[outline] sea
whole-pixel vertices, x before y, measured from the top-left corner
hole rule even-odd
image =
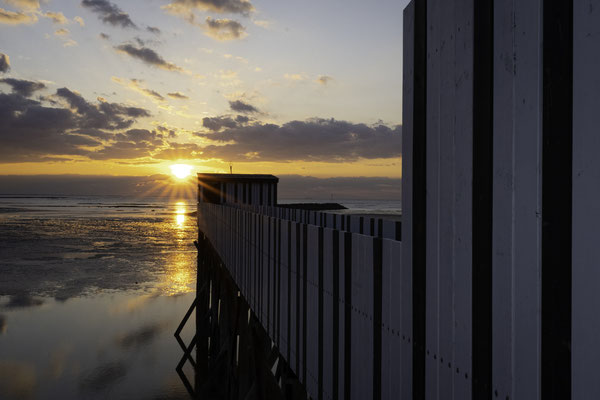
[[[0,195],[0,399],[190,399],[181,375],[175,370],[184,353],[173,335],[195,297],[197,252],[193,243],[197,236],[195,199],[111,196],[62,196]],[[371,214],[398,219],[401,213],[399,201],[335,200],[348,208],[343,213]],[[194,334],[192,324],[186,324],[181,334],[184,343],[190,343]],[[192,368],[187,362],[182,371],[190,381],[194,378]]]

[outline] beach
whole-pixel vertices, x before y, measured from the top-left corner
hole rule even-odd
[[[130,199],[102,197],[84,198],[35,196],[28,198],[1,198],[3,211],[0,215],[0,348],[0,398],[75,399],[118,398],[138,399],[149,398],[189,398],[175,368],[183,353],[172,335],[195,296],[196,251],[192,241],[196,238],[195,219],[186,215],[195,209],[193,202],[147,199],[141,202]],[[181,335],[189,341],[194,333],[187,328]]]
[[[121,398],[134,399],[158,398],[185,399],[190,397],[175,369],[183,354],[173,335],[195,296],[196,278],[196,250],[192,242],[196,239],[195,199],[134,198],[114,196],[0,196],[0,349],[0,398],[71,399]],[[350,208],[343,213],[376,214],[399,217],[399,203],[354,201],[341,202]],[[194,335],[191,323],[181,333],[185,343],[189,343]],[[193,371],[187,362],[183,370],[191,380]]]

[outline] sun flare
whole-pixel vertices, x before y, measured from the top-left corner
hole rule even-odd
[[[193,168],[192,166],[185,164],[176,164],[170,166],[171,171],[174,176],[179,179],[184,179],[190,176],[191,172]]]

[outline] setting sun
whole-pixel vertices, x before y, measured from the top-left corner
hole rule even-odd
[[[185,164],[176,164],[170,166],[171,171],[173,175],[179,179],[183,179],[189,176],[190,176],[191,172],[193,168],[192,166]]]

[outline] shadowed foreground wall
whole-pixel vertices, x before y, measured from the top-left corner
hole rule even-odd
[[[600,316],[597,312],[600,305],[600,252],[597,239],[600,235],[600,150],[598,105],[600,101],[599,52],[600,0],[415,0],[405,9],[404,60],[403,193],[403,263],[412,269],[412,331],[413,335],[412,386],[403,392],[406,397],[420,399],[541,399],[587,399],[600,397],[600,382],[595,371],[600,359]]]

